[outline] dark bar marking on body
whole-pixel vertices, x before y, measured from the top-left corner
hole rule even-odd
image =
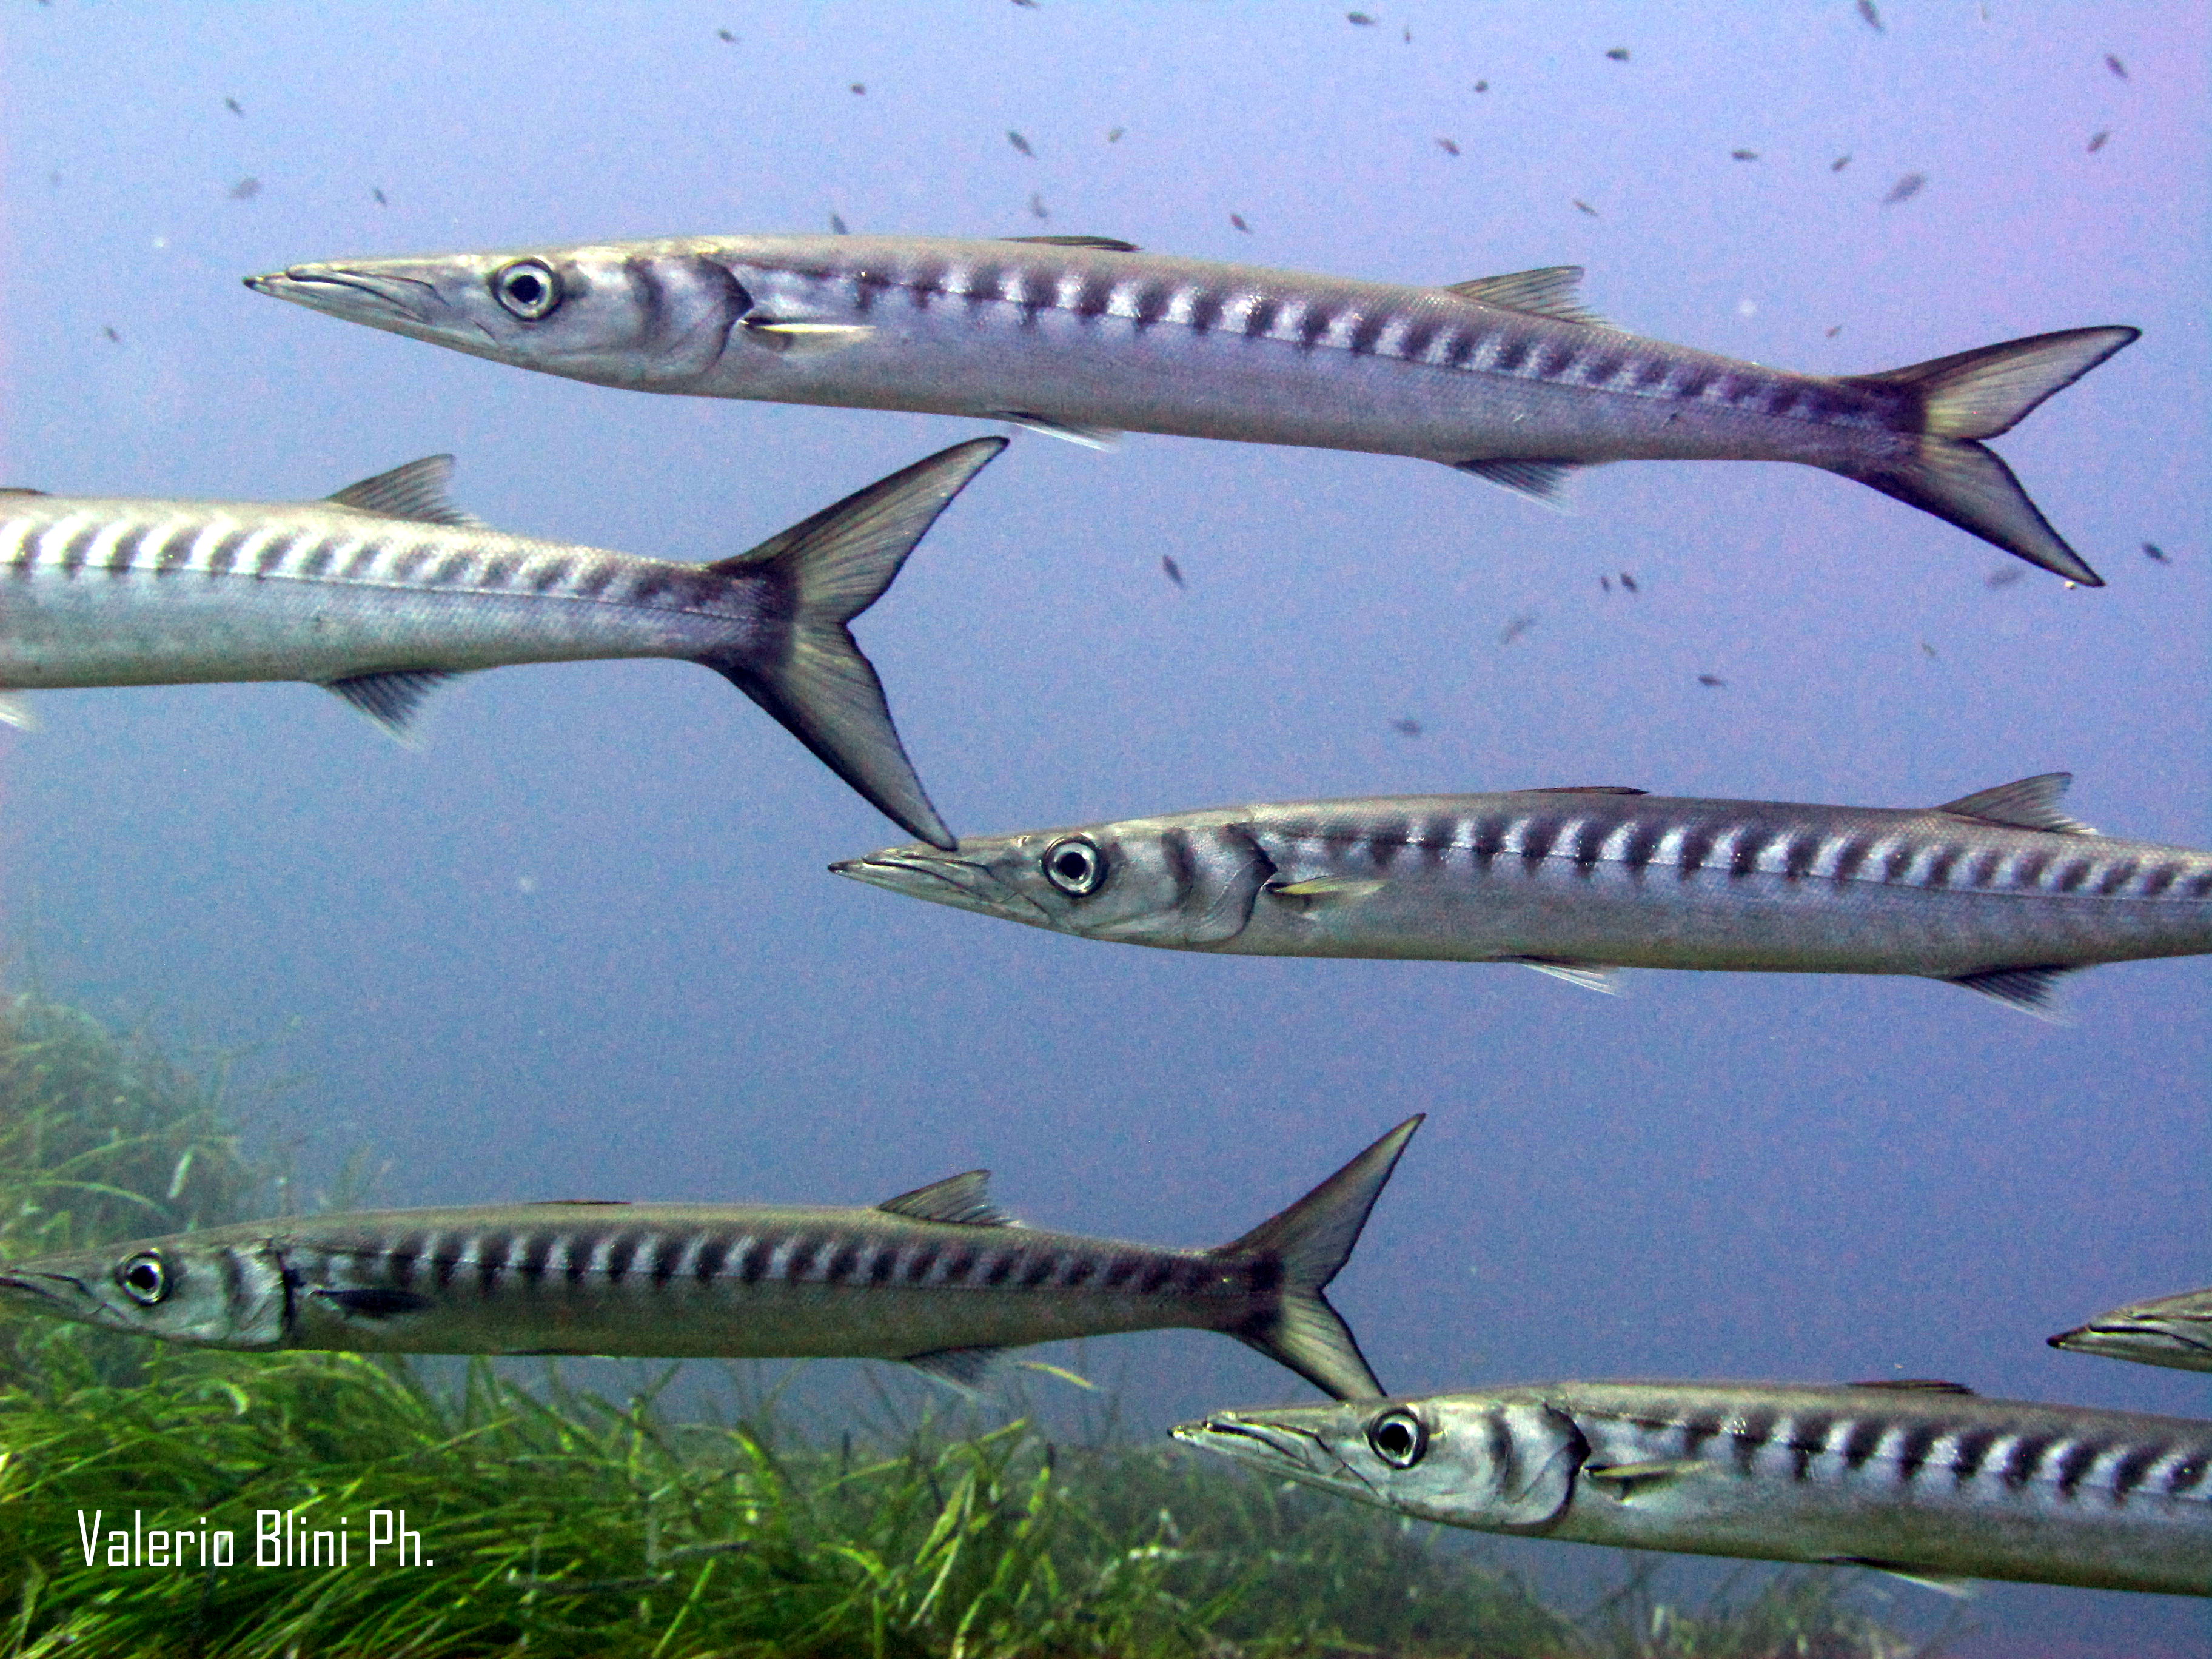
[[[1243,321],[1242,331],[1248,337],[1259,338],[1271,335],[1279,317],[1284,302],[1275,296],[1262,295],[1255,301]]]
[[[1445,365],[1455,369],[1462,368],[1476,354],[1488,337],[1488,331],[1470,325],[1463,325],[1455,328],[1444,353]]]
[[[1517,374],[1535,349],[1536,342],[1528,336],[1507,331],[1501,335],[1500,349],[1492,367],[1496,372],[1507,374]]]
[[[1326,306],[1316,303],[1308,305],[1297,327],[1297,343],[1303,350],[1313,350],[1330,331],[1337,320],[1336,313]]]
[[[2122,1504],[2146,1480],[2151,1469],[2173,1449],[2166,1443],[2155,1443],[2132,1448],[2118,1462],[2112,1473],[2111,1493],[2115,1502]]]
[[[923,1240],[906,1262],[904,1278],[908,1284],[918,1284],[925,1281],[941,1255],[941,1248],[935,1241]]]
[[[647,341],[658,341],[665,336],[669,314],[669,297],[655,259],[634,256],[623,261],[624,270],[635,284],[643,315],[639,334]]]
[[[1683,836],[1678,857],[1678,868],[1684,878],[1700,871],[1711,854],[1718,833],[1711,827],[1699,825],[1687,830]]]
[[[252,532],[240,529],[225,536],[210,550],[206,568],[210,576],[228,573],[234,565],[239,553]]]
[[[899,1264],[897,1245],[886,1242],[878,1242],[868,1254],[865,1278],[871,1285],[880,1285],[890,1283],[896,1273]]]
[[[498,1276],[507,1266],[513,1249],[513,1236],[499,1231],[478,1240],[475,1266],[481,1295],[489,1297],[493,1292]]]
[[[2030,1484],[2044,1456],[2053,1443],[2048,1437],[2029,1435],[2019,1437],[2008,1453],[2001,1471],[2001,1478],[2008,1488],[2017,1491]]]
[[[1795,880],[1807,878],[1817,861],[1824,844],[1824,839],[1815,833],[1805,832],[1793,839],[1784,855],[1783,873],[1786,878]]]
[[[1002,1250],[994,1255],[983,1276],[985,1285],[995,1287],[1004,1285],[1013,1274],[1018,1261],[1018,1253],[1012,1250]]]
[[[2081,1440],[2070,1443],[2057,1459],[2055,1467],[2057,1489],[2061,1494],[2070,1497],[2075,1493],[2095,1462],[2107,1448],[2094,1441]]]
[[[554,1243],[554,1235],[539,1232],[526,1236],[515,1261],[516,1271],[526,1283],[534,1286],[543,1279],[549,1263]]]
[[[1770,1408],[1750,1407],[1741,1413],[1740,1425],[1731,1431],[1733,1459],[1739,1472],[1747,1474],[1752,1472],[1759,1453],[1772,1442],[1778,1414]]]
[[[557,557],[550,560],[533,573],[529,583],[531,589],[537,593],[544,593],[567,582],[572,574],[573,562],[567,557]]]
[[[825,1283],[842,1284],[849,1279],[859,1267],[865,1247],[859,1238],[830,1239],[831,1253],[822,1276]]]
[[[1561,342],[1553,342],[1540,352],[1534,371],[1536,379],[1558,380],[1566,376],[1576,362],[1580,354],[1577,345]]]
[[[1019,1283],[1024,1289],[1035,1289],[1052,1279],[1059,1271],[1061,1264],[1059,1260],[1048,1255],[1034,1259],[1020,1275]]]
[[[619,1284],[628,1273],[644,1236],[636,1230],[627,1230],[615,1236],[608,1245],[604,1273],[610,1285]]]
[[[1855,1471],[1863,1468],[1877,1453],[1886,1431],[1885,1425],[1878,1419],[1861,1419],[1852,1421],[1840,1452],[1846,1468]]]
[[[2077,890],[2089,880],[2094,872],[2093,860],[2078,857],[2069,861],[2059,872],[2057,884],[2058,890],[2070,893]]]
[[[2100,895],[2109,896],[2124,889],[2141,868],[2139,860],[2130,858],[2120,858],[2109,866],[2095,889]]]
[[[764,1279],[773,1261],[775,1248],[774,1241],[763,1234],[749,1241],[738,1263],[738,1275],[742,1284],[757,1285]]]
[[[1965,849],[1955,844],[1947,844],[1939,848],[1929,864],[1922,884],[1927,889],[1940,890],[1950,888],[1953,871],[1965,854]]]
[[[611,560],[591,561],[587,568],[571,590],[574,596],[590,599],[598,599],[616,580],[618,570]]]
[[[1378,309],[1361,318],[1355,325],[1349,337],[1348,347],[1353,355],[1372,355],[1383,332],[1391,320],[1388,313]]]
[[[1227,302],[1225,297],[1218,289],[1199,285],[1191,291],[1188,326],[1194,333],[1202,336],[1211,331],[1219,322]]]
[[[2006,855],[2002,849],[1986,849],[1972,857],[1962,878],[1962,884],[1972,888],[1986,889],[1995,887]]]
[[[2001,1437],[1996,1430],[1975,1428],[1958,1435],[1952,1467],[1955,1485],[1962,1486],[1969,1483],[1979,1474],[1991,1450]]]
[[[1534,866],[1548,857],[1564,826],[1558,821],[1532,817],[1525,821],[1519,839],[1519,854],[1525,864]]]
[[[1118,1255],[1113,1258],[1105,1273],[1103,1284],[1108,1290],[1120,1290],[1139,1273],[1141,1264],[1137,1259],[1126,1255]]]
[[[2177,860],[2169,860],[2157,866],[2147,874],[2142,890],[2142,897],[2155,897],[2163,894],[2185,875],[2185,866]]]
[[[1421,316],[1412,321],[1401,336],[1395,354],[1401,361],[1419,362],[1425,360],[1431,347],[1445,325],[1443,319],[1432,316]]]
[[[1757,872],[1758,860],[1761,854],[1777,837],[1778,832],[1753,826],[1746,826],[1736,838],[1731,856],[1729,872],[1731,878],[1747,877]]]
[[[731,1235],[719,1232],[711,1234],[703,1239],[693,1261],[692,1277],[701,1285],[709,1285],[723,1271],[734,1242]]]
[[[447,555],[425,579],[426,586],[440,587],[460,585],[465,581],[475,562],[474,555],[463,551],[456,551]]]
[[[2164,1483],[2164,1490],[2169,1495],[2177,1495],[2203,1482],[2209,1473],[2212,1473],[2212,1453],[2198,1452],[2183,1460],[2170,1471]]]
[[[650,1279],[656,1288],[664,1288],[675,1278],[690,1241],[686,1234],[676,1233],[664,1238],[651,1256]]]
[[[977,1265],[978,1254],[970,1248],[960,1247],[945,1263],[942,1281],[946,1284],[964,1283]]]
[[[1654,356],[1645,358],[1637,363],[1632,384],[1636,389],[1642,390],[1662,386],[1668,380],[1673,366],[1667,360]]]
[[[1896,1478],[1907,1485],[1916,1480],[1921,1470],[1927,1463],[1936,1443],[1945,1433],[1944,1426],[1936,1423],[1918,1423],[1906,1429],[1900,1443],[1894,1466]]]

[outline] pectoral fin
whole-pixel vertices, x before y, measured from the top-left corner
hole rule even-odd
[[[429,1308],[429,1300],[409,1291],[388,1287],[369,1287],[313,1292],[323,1299],[334,1304],[349,1316],[371,1319],[382,1319]]]
[[[1714,1465],[1699,1459],[1678,1459],[1604,1466],[1585,1465],[1582,1472],[1586,1480],[1620,1488],[1617,1495],[1625,1498],[1639,1487],[1668,1484],[1683,1478],[1714,1473]]]
[[[1285,884],[1268,883],[1266,889],[1272,896],[1311,901],[1315,903],[1343,902],[1370,896],[1389,885],[1386,880],[1369,878],[1320,878]]]
[[[793,356],[816,356],[837,351],[862,343],[876,331],[870,326],[822,322],[747,318],[743,324],[748,333],[783,354]]]

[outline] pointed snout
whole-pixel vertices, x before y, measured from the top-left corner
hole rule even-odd
[[[1051,920],[1043,908],[981,866],[963,858],[916,843],[837,862],[827,866],[831,872],[906,896],[1002,917],[1012,915],[1049,927]]]

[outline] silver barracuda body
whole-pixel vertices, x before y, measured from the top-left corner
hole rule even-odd
[[[957,446],[888,477],[744,554],[699,567],[495,532],[452,505],[446,494],[451,457],[431,457],[357,483],[324,501],[297,503],[83,498],[0,490],[0,690],[285,679],[319,684],[398,732],[429,689],[457,673],[521,663],[641,657],[687,659],[715,669],[755,700],[889,817],[938,846],[954,845],[904,755],[876,677],[845,626],[883,592],[933,520],[1006,441],[988,438]]]
[[[1815,1385],[1564,1381],[1354,1406],[1227,1411],[1174,1430],[1176,1438],[1291,1479],[1427,1520],[1483,1530],[1640,1549],[1875,1568],[1922,1579],[1974,1577],[2186,1595],[2212,1595],[2212,1422],[1981,1398],[1948,1384]]]
[[[1392,1131],[1297,1203],[1231,1243],[1212,1250],[1167,1249],[1028,1228],[989,1206],[982,1171],[955,1176],[866,1209],[564,1202],[343,1214],[249,1224],[0,1266],[0,1304],[169,1340],[231,1348],[703,1357],[856,1357],[903,1360],[957,1382],[974,1382],[1000,1347],[1145,1329],[1191,1328],[1231,1334],[1339,1398],[1377,1397],[1382,1391],[1323,1291],[1347,1258],[1419,1117]]]
[[[2067,775],[2051,773],[1917,811],[1679,798],[1606,787],[1259,805],[963,841],[957,853],[901,847],[831,866],[836,873],[936,902],[1089,938],[1218,953],[1517,963],[1601,989],[1620,967],[1908,975],[1951,981],[2033,1011],[2043,1008],[2059,974],[2097,963],[2212,951],[2212,854],[2103,837],[2057,810]]]
[[[1883,374],[1838,377],[1791,374],[1608,328],[1574,297],[1578,270],[1556,267],[1438,287],[1411,286],[1154,255],[1109,239],[736,235],[303,264],[246,280],[256,291],[492,360],[624,389],[1002,418],[1091,443],[1125,430],[1398,454],[1439,461],[1542,500],[1579,465],[1628,459],[1800,461],[1867,483],[2080,583],[2098,582],[1984,444],[2138,335],[2118,325],[2042,335]]]
[[[2084,1325],[2048,1339],[2051,1346],[2060,1349],[2177,1369],[2212,1371],[2212,1287],[2130,1304],[2097,1316]]]

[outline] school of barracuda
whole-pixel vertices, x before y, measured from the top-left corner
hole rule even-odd
[[[2065,774],[2025,778],[1919,810],[1672,798],[1615,786],[1255,805],[957,841],[932,807],[847,623],[880,597],[922,533],[1006,440],[958,443],[738,556],[694,567],[496,533],[451,505],[439,456],[301,504],[0,495],[0,690],[264,679],[320,684],[397,732],[439,681],[498,665],[620,657],[673,657],[722,672],[920,843],[832,865],[836,873],[946,905],[1088,938],[1221,954],[1510,962],[1601,989],[1620,968],[1921,975],[2043,1013],[2057,976],[2096,963],[2212,951],[2212,854],[2104,837],[2060,809]],[[1419,1119],[1412,1118],[1273,1219],[1212,1250],[1171,1249],[1026,1229],[993,1208],[975,1171],[861,1209],[576,1202],[338,1214],[248,1224],[3,1265],[0,1302],[165,1340],[252,1350],[881,1358],[972,1386],[1000,1349],[1079,1335],[1183,1326],[1234,1335],[1334,1397],[1330,1406],[1221,1411],[1173,1433],[1273,1474],[1451,1525],[1626,1547],[1872,1567],[1931,1583],[1983,1577],[2199,1595],[2212,1594],[2212,1423],[1980,1398],[1956,1384],[1563,1382],[1390,1400],[1323,1291],[1346,1259]],[[1798,375],[1617,331],[1582,305],[1566,266],[1425,289],[1163,257],[1113,239],[734,236],[304,263],[246,280],[258,292],[499,362],[629,390],[967,416],[1102,446],[1124,430],[1422,457],[1546,500],[1575,468],[1626,459],[1795,460],[1867,483],[2082,586],[2100,584],[1984,443],[2138,337],[2130,326],[2076,327],[1860,376]],[[2212,1370],[2212,1291],[2123,1307],[2050,1340],[2062,1349]]]

